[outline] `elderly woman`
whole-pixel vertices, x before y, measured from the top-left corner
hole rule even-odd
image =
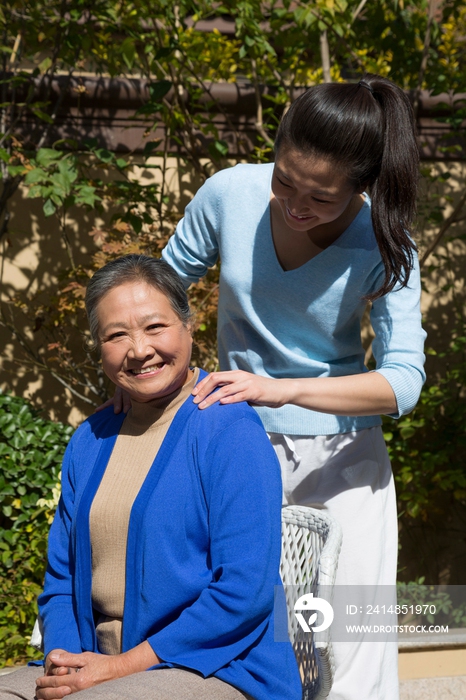
[[[101,353],[103,370],[112,382],[129,393],[133,406],[127,415],[114,415],[112,407],[89,418],[75,433],[64,455],[61,500],[50,534],[47,574],[39,608],[44,628],[45,674],[38,678],[37,668],[23,669],[0,679],[0,698],[53,700],[79,691],[81,699],[223,699],[290,700],[301,698],[300,679],[291,644],[274,642],[272,615],[275,585],[279,585],[281,482],[279,465],[257,414],[247,404],[217,405],[207,412],[198,410],[191,397],[192,388],[206,373],[190,367],[192,343],[190,313],[182,282],[167,262],[131,254],[106,264],[89,282],[86,301],[91,333]]]

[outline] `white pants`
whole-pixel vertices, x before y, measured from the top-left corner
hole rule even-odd
[[[335,585],[395,585],[397,565],[397,525],[396,502],[393,476],[381,428],[376,427],[341,435],[319,436],[290,436],[273,433],[269,434],[282,468],[283,492],[284,505],[303,505],[324,510],[340,523],[344,535]],[[398,700],[398,651],[396,642],[334,642],[336,669],[335,680],[328,700]]]

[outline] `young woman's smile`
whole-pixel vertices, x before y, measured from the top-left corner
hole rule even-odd
[[[124,283],[110,290],[99,303],[97,309],[99,324],[100,347],[104,372],[119,387],[126,390],[133,399],[143,402],[168,395],[182,386],[191,376],[189,365],[192,348],[192,338],[190,328],[184,325],[175,312],[166,296],[156,288],[144,282]]]

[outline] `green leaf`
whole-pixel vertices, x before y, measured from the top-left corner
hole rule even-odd
[[[149,101],[136,110],[136,116],[147,115],[153,115],[159,112],[164,106],[159,102]]]
[[[106,149],[102,148],[101,149],[97,149],[95,152],[96,157],[102,162],[105,163],[109,163],[115,160],[115,157],[113,153]]]
[[[67,157],[62,160],[58,162],[58,169],[60,173],[70,185],[76,180],[78,174],[73,157]]]
[[[98,143],[97,139],[93,138],[85,138],[82,143],[84,147],[90,150],[94,150],[98,147]]]
[[[48,69],[52,66],[52,60],[50,57],[46,57],[38,66],[40,73],[42,74],[46,73]]]
[[[92,208],[95,207],[96,202],[101,201],[101,197],[96,194],[96,190],[94,187],[87,185],[78,187],[75,198],[76,204],[82,204],[87,205]]]
[[[79,145],[77,141],[77,140],[70,138],[63,138],[65,139],[60,139],[53,143],[54,148],[55,148],[60,145],[62,145],[66,146],[71,149],[76,150],[77,150]]]
[[[39,185],[34,185],[29,188],[27,195],[27,198],[37,198],[42,196],[42,193],[43,187]]]
[[[44,170],[40,168],[35,168],[27,172],[24,182],[27,184],[41,183],[46,181],[48,176]]]
[[[172,86],[171,82],[167,80],[160,80],[162,81],[154,82],[150,83],[149,87],[149,91],[151,102],[158,102],[168,93]]]
[[[174,50],[175,47],[171,46],[172,47],[163,47],[156,52],[155,57],[156,60],[160,60],[166,58],[172,54]]]
[[[61,207],[63,204],[64,194],[63,190],[60,189],[56,187],[54,187],[52,192],[50,194],[50,198],[52,202],[57,206],[55,207]]]
[[[52,215],[56,212],[56,208],[51,199],[46,199],[48,200],[44,203],[43,208],[44,213],[47,217]]]
[[[133,228],[136,234],[140,233],[142,229],[142,221],[140,217],[130,212],[128,212],[122,217],[122,221],[130,224]]]
[[[146,143],[143,150],[143,154],[144,158],[148,158],[159,146],[162,140],[158,139],[157,140],[151,141]]]
[[[61,197],[65,195],[69,194],[71,184],[68,177],[65,173],[56,173],[50,177],[52,185],[53,183],[55,193]]]
[[[53,124],[53,119],[46,113],[40,109],[36,107],[31,107],[31,111],[33,112],[35,116],[49,124]]]
[[[38,150],[35,160],[38,164],[44,167],[48,166],[52,163],[63,158],[63,153],[54,149],[42,148]]]
[[[415,432],[415,428],[411,426],[407,426],[400,429],[400,434],[403,439],[408,439],[414,435],[416,431]]]
[[[7,168],[9,174],[13,177],[15,177],[19,175],[22,175],[27,172],[25,167],[22,165],[8,165]]]
[[[213,143],[209,144],[209,152],[213,159],[217,160],[218,158],[228,156],[228,145],[225,141],[221,140],[215,140]]]
[[[129,69],[131,70],[134,64],[136,53],[135,41],[132,37],[127,37],[120,46],[120,50],[123,56],[123,59]]]

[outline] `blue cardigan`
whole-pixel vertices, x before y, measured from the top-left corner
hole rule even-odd
[[[301,684],[291,644],[274,642],[273,623],[274,588],[279,584],[281,483],[279,465],[256,412],[245,404],[215,405],[201,412],[189,397],[178,411],[133,506],[128,531],[122,646],[123,652],[147,640],[165,665],[195,669],[205,677],[213,675],[260,700],[291,700],[301,698]],[[87,419],[75,433],[66,450],[62,471],[62,496],[49,536],[48,565],[43,593],[39,598],[39,609],[44,625],[45,654],[53,648],[65,648],[71,652],[98,651],[91,597],[92,564],[88,514],[124,418],[110,408]]]

